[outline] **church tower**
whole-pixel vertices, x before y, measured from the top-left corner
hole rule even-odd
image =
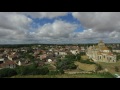
[[[101,48],[105,47],[105,45],[103,41],[101,39],[98,44],[98,47]]]

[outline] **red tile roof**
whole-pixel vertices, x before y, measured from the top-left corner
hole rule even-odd
[[[15,64],[15,62],[8,60],[6,60],[5,63],[0,64],[0,67],[3,67],[7,65],[11,65]]]

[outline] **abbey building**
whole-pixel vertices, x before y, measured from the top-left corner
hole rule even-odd
[[[87,56],[91,59],[97,62],[107,62],[111,63],[116,62],[116,55],[113,54],[107,47],[107,45],[106,47],[103,41],[101,41],[97,44],[99,45],[94,46],[94,45],[87,48],[86,53]]]

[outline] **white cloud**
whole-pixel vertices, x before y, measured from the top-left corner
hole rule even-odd
[[[68,12],[21,12],[24,14],[29,15],[35,18],[49,18],[50,19],[55,18],[60,16],[64,16],[68,14]]]
[[[104,40],[104,39],[108,39],[109,40],[114,38],[116,40],[120,38],[120,19],[119,15],[120,17],[120,12],[74,12],[72,13],[73,17],[77,18],[85,28],[85,29],[87,29],[82,32],[78,33],[78,36],[82,38],[86,38],[86,40],[89,39],[87,40],[92,39],[100,39],[100,38]],[[89,30],[90,29],[92,30]]]
[[[2,28],[14,30],[25,30],[29,29],[29,23],[33,22],[32,21],[32,20],[24,15],[15,13],[13,12],[0,12],[0,28]]]
[[[25,33],[29,30],[29,26],[32,21],[32,20],[24,15],[13,12],[0,12],[0,41],[3,41],[1,42],[6,41],[3,43],[8,43],[6,42],[12,43],[10,42],[18,40],[18,43],[21,39],[21,41],[27,38]]]
[[[58,38],[68,38],[70,34],[74,32],[74,31],[77,27],[79,25],[71,23],[60,20],[56,20],[52,23],[48,23],[40,27],[36,33],[38,35],[36,36],[43,37]]]
[[[68,12],[0,12],[0,43],[38,43],[36,42],[45,43],[77,43],[81,42],[82,43],[96,41],[102,39],[108,41],[116,42],[114,41],[116,40],[118,41],[120,37],[120,12],[76,12],[70,13],[74,16],[73,17],[79,20],[82,26],[86,29],[80,32],[75,32],[75,30],[81,26],[77,24],[73,22],[73,23],[63,20],[57,20],[59,16],[64,16],[68,14]],[[27,17],[30,16],[34,18],[46,18],[53,19],[54,17],[55,21],[52,23],[47,23],[42,26],[38,25],[39,26],[36,30],[36,28],[31,28],[31,23],[35,24],[39,24],[35,22],[31,18]]]
[[[120,17],[120,12],[74,12],[72,13],[73,17],[78,18],[76,19],[80,20],[81,24],[85,27],[87,28],[91,28],[95,31],[102,32],[111,32],[115,30],[118,31],[120,31],[120,19],[119,15]]]

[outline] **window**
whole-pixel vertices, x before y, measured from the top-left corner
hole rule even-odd
[[[112,59],[111,57],[110,60]]]
[[[105,59],[105,54],[104,57]]]

